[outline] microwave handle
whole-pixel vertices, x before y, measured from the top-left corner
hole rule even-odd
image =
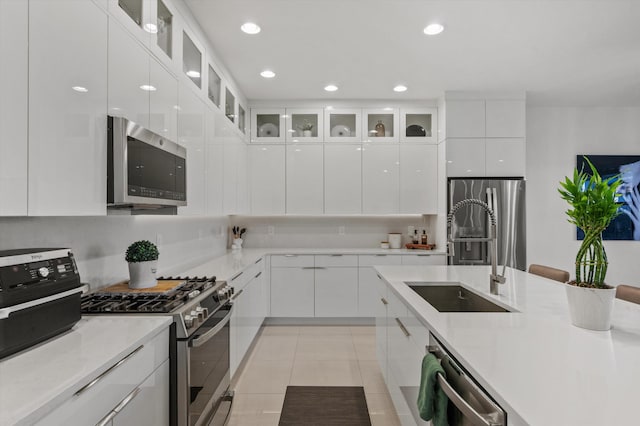
[[[7,319],[11,313],[17,312],[26,309],[47,303],[53,301],[58,300],[70,296],[74,294],[83,292],[84,286],[76,288],[60,293],[16,305],[0,309],[0,320]]]

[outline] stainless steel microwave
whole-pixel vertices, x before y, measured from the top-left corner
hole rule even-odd
[[[187,206],[186,157],[186,148],[144,128],[137,124],[124,118],[108,116],[107,205],[111,207],[144,206],[142,207]]]

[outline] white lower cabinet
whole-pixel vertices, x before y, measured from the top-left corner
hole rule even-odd
[[[373,268],[373,265],[401,265],[401,256],[395,255],[377,254],[379,255],[359,255],[359,262],[358,287],[358,316],[363,317],[375,317],[379,311],[380,297],[376,288],[380,280],[377,273]]]
[[[315,317],[353,317],[357,316],[358,298],[358,267],[330,267],[322,269],[315,269]]]
[[[314,317],[314,271],[313,266],[288,268],[284,267],[271,267],[271,294],[270,317]]]
[[[371,283],[373,297],[375,298],[374,314],[375,318],[376,344],[376,355],[381,372],[386,383],[388,379],[388,365],[387,330],[388,320],[387,307],[388,303],[386,299],[387,297],[387,288],[384,282],[376,275],[376,281]]]
[[[139,390],[125,407],[113,418],[112,422],[113,426],[128,426],[132,425],[141,426],[156,426],[169,424],[169,389],[169,361],[167,360],[159,367],[140,385],[135,389]]]
[[[267,314],[266,309],[264,281],[264,270],[262,260],[254,265],[250,266],[230,280],[228,284],[234,288],[233,310],[230,322],[230,371],[232,378],[237,370],[258,332]]]
[[[168,370],[169,348],[169,329],[165,330],[134,348],[122,358],[123,362],[116,366],[120,360],[116,360],[113,364],[102,369],[102,373],[87,379],[85,384],[80,384],[76,392],[54,410],[35,424],[41,426],[57,425],[74,426],[96,425],[104,420],[106,425],[112,419],[114,425],[134,425],[165,426],[169,424],[169,377]],[[129,401],[124,408],[114,411],[124,401]],[[93,385],[85,386],[95,380]],[[121,415],[121,419],[116,420]]]
[[[401,255],[402,265],[447,265],[447,260],[446,255],[442,254],[418,254],[414,255]]]

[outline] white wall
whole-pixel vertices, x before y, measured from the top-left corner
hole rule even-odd
[[[28,217],[0,218],[0,250],[34,247],[58,247],[71,248],[76,259],[82,282],[89,283],[92,290],[128,279],[128,267],[124,257],[126,249],[131,242],[142,239],[158,242],[157,237],[161,235],[158,246],[160,253],[158,275],[178,274],[190,268],[207,257],[223,255],[226,249],[228,217],[205,218],[201,217],[156,216],[107,216],[103,217]]]
[[[574,260],[579,244],[577,240],[575,227],[567,222],[565,212],[568,205],[560,197],[557,191],[559,181],[572,173],[576,163],[576,154],[640,155],[640,108],[602,107],[595,108],[559,107],[528,107],[527,112],[527,257],[528,263],[538,263],[569,270],[574,278]],[[611,285],[624,284],[640,286],[640,241],[604,241],[610,263],[606,281]]]
[[[434,242],[436,228],[436,216],[417,216],[379,216],[329,217],[317,216],[313,217],[293,216],[267,217],[233,216],[229,226],[235,225],[247,228],[247,232],[243,237],[243,247],[254,248],[274,247],[281,248],[378,248],[381,241],[387,241],[389,232],[403,233],[403,244],[408,242],[407,227],[411,225],[419,229],[426,227],[430,244]],[[269,236],[269,226],[273,226],[274,234]],[[339,227],[344,227],[344,235],[339,234]]]

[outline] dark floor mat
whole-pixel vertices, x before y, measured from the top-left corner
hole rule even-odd
[[[365,395],[363,387],[344,387],[300,386],[287,386],[279,426],[371,426]]]

